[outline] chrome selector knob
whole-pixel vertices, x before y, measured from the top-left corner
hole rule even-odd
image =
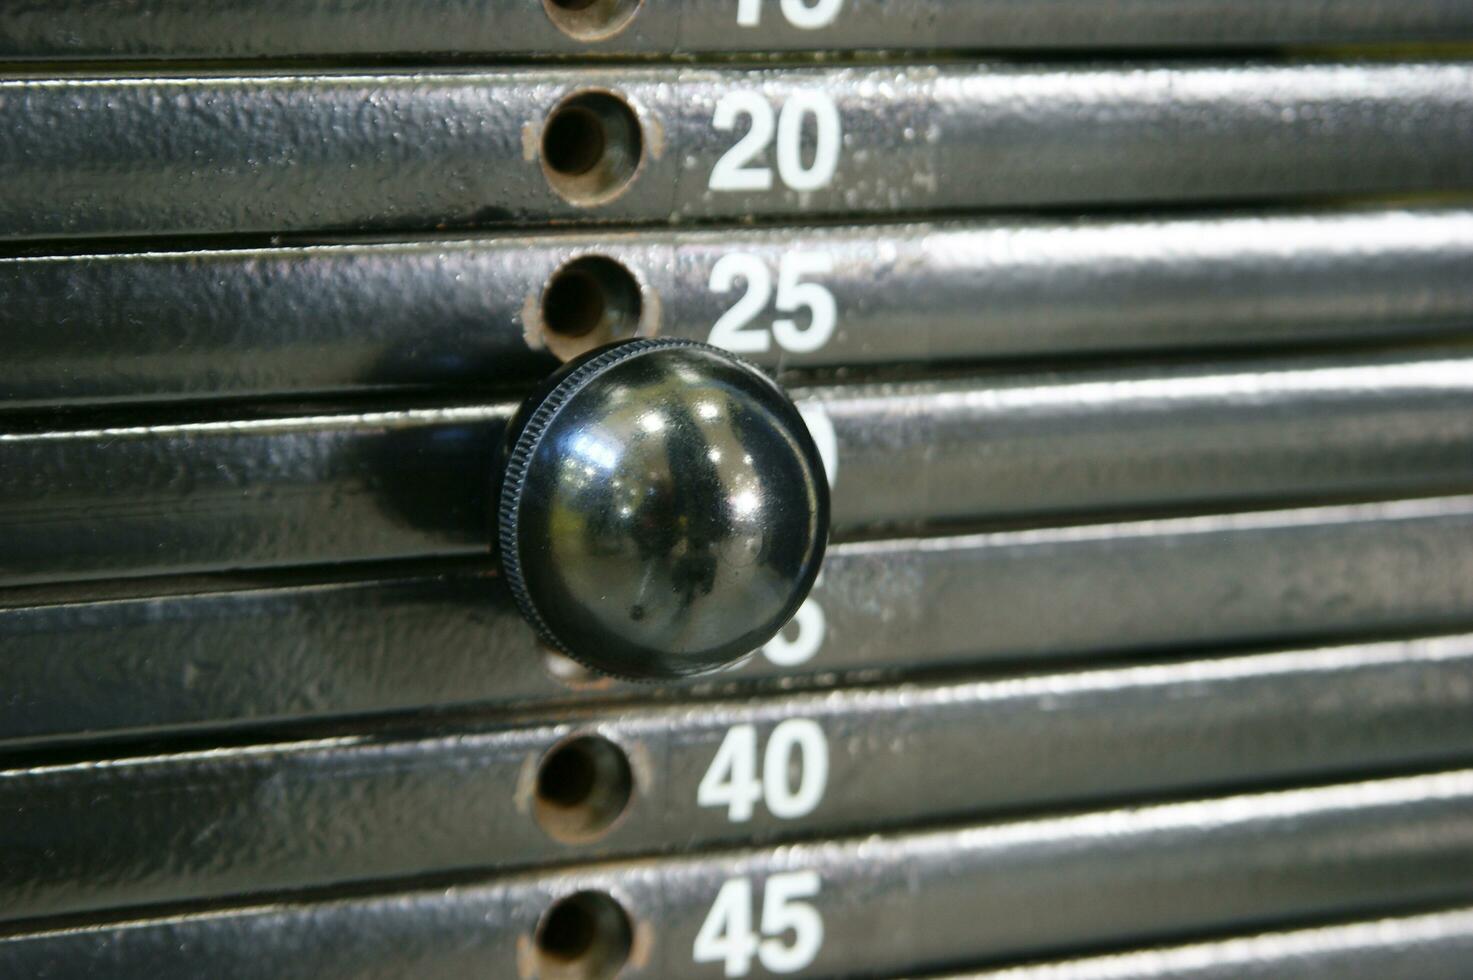
[[[818,574],[828,532],[828,490],[820,455],[797,409],[780,388],[757,369],[719,349],[687,340],[634,340],[592,352],[565,366],[528,399],[508,428],[497,517],[499,554],[505,578],[521,611],[545,643],[595,671],[633,679],[677,678],[722,668],[761,647],[796,613]]]

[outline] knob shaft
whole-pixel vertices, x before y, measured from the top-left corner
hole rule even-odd
[[[499,504],[499,550],[504,575],[522,613],[546,643],[596,671],[636,679],[674,678],[714,670],[739,660],[769,641],[796,612],[816,578],[827,540],[828,486],[819,454],[798,411],[780,388],[757,369],[715,347],[679,340],[637,340],[599,349],[567,365],[530,397],[509,426]]]

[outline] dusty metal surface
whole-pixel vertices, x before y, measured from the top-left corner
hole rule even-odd
[[[413,733],[357,726],[342,738],[14,767],[0,771],[0,839],[7,841],[0,918],[10,919],[433,873],[706,848],[949,821],[1006,809],[1026,809],[1428,766],[1473,756],[1473,638],[1466,636],[967,682],[860,689],[762,699],[620,710],[565,709],[550,720],[510,728],[464,723]],[[590,817],[573,842],[539,811],[539,768],[566,738],[593,733],[619,747],[632,771],[632,797],[605,813],[591,803],[614,777],[596,772],[578,797]],[[765,787],[749,793],[741,775],[749,762]]]
[[[0,58],[60,60],[74,58],[257,58],[322,56],[579,54],[589,55],[867,48],[974,49],[1132,47],[1182,48],[1300,43],[1473,39],[1473,14],[1461,0],[1343,0],[1327,5],[1311,0],[1043,0],[1022,4],[993,0],[910,0],[903,4],[872,0],[620,0],[604,15],[580,22],[576,17],[548,15],[539,0],[414,0],[362,0],[348,7],[323,0],[166,0],[100,5],[82,0],[15,0],[0,11]]]
[[[840,537],[857,529],[1078,513],[1366,494],[1437,492],[1468,487],[1473,474],[1473,361],[1463,349],[1231,361],[1029,374],[980,374],[949,380],[835,386],[794,391],[823,454],[833,489],[833,521]],[[0,585],[201,571],[487,553],[490,549],[489,498],[494,452],[513,404],[503,404],[227,418],[196,415],[165,424],[116,422],[59,430],[16,423],[0,436]]]
[[[1423,351],[1410,360],[1402,353],[1211,363],[1120,369],[1093,369],[1026,376],[995,374],[950,380],[795,391],[812,418],[825,419],[835,432],[834,521],[837,528],[930,525],[1003,515],[1014,517],[1163,506],[1204,508],[1221,502],[1373,492],[1391,494],[1427,485],[1464,486],[1473,471],[1473,361],[1453,350],[1444,359]]]
[[[536,923],[554,900],[584,890],[612,896],[627,910],[633,935],[628,976],[689,977],[772,974],[773,964],[817,977],[932,971],[945,965],[1033,955],[1050,948],[1125,944],[1209,930],[1246,929],[1290,917],[1371,914],[1411,903],[1467,901],[1473,878],[1473,772],[1458,772],[1064,816],[895,836],[879,835],[673,859],[597,865],[399,893],[321,901],[274,901],[240,908],[7,935],[0,939],[0,967],[11,975],[141,977],[219,972],[244,979],[511,976],[529,965]],[[757,955],[728,960],[711,940],[750,938]],[[776,907],[763,927],[758,905]]]
[[[1473,626],[1473,498],[1461,498],[843,545],[831,548],[821,582],[783,638],[733,672],[674,689],[564,683],[553,676],[498,581],[476,566],[433,573],[408,568],[316,581],[264,578],[141,583],[144,595],[102,592],[90,600],[59,601],[34,597],[0,612],[0,738],[14,747],[62,739],[364,714],[476,703],[499,709],[763,689],[791,682],[828,684],[952,668],[1254,643],[1313,642],[1322,638],[1463,629]]]
[[[1473,66],[1459,61],[1241,62],[1026,65],[1008,63],[826,68],[519,69],[422,73],[15,78],[0,82],[9,125],[0,134],[7,179],[0,186],[0,229],[12,240],[102,235],[311,232],[443,228],[572,219],[648,221],[767,216],[898,213],[1023,206],[1278,199],[1473,188]],[[582,92],[612,112],[596,137],[589,113],[559,130],[545,154],[545,122],[564,99]],[[578,173],[554,187],[543,165]]]
[[[0,976],[604,979],[649,977],[931,975],[973,968],[994,979],[1448,976],[1473,957],[1473,912],[1411,913],[1473,902],[1473,769],[1411,776],[1473,763],[1473,9],[1463,0],[135,0],[13,0],[0,13]],[[643,688],[596,678],[543,651],[514,612],[489,550],[493,453],[520,390],[585,347],[635,334],[712,341],[789,375],[834,482],[836,544],[793,624],[735,670]]]
[[[517,384],[553,368],[542,300],[559,269],[587,255],[604,256],[622,265],[643,292],[640,309],[623,330],[715,342],[774,369],[966,361],[1014,357],[1415,337],[1473,329],[1473,211],[1463,208],[1219,214],[1180,217],[981,221],[869,226],[574,233],[253,249],[0,258],[0,401],[8,408],[123,400],[208,399]],[[618,337],[612,330],[580,338],[550,336],[563,354]],[[831,298],[777,295],[784,272]],[[584,292],[608,302],[612,286],[582,279]]]
[[[5,584],[73,578],[97,578],[203,568],[245,568],[305,561],[335,562],[432,553],[489,553],[489,497],[495,447],[512,404],[484,406],[272,417],[161,425],[105,425],[96,429],[4,434],[0,436],[0,530],[7,544],[0,558],[0,581]]]
[[[969,974],[949,980],[1239,980],[1243,978],[1273,978],[1283,980],[1440,980],[1460,975],[1473,960],[1473,909],[1456,910],[1255,936]]]

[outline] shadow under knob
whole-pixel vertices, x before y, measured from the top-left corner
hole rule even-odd
[[[503,572],[519,607],[544,642],[596,671],[636,679],[674,678],[710,671],[735,662],[769,641],[796,612],[817,577],[828,531],[828,487],[819,453],[794,405],[774,382],[745,362],[708,345],[676,340],[638,340],[600,349],[565,366],[526,402],[510,426],[499,502],[498,535]]]

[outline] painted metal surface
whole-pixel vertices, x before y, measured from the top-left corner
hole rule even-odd
[[[1471,954],[1469,912],[1371,920],[1473,899],[1473,770],[1411,776],[1473,757],[1473,496],[1473,462],[1473,278],[1473,61],[1473,8],[1458,0],[593,0],[135,0],[15,0],[0,10],[0,395],[0,972],[19,977],[566,977],[580,972],[552,907],[576,892],[626,911],[592,921],[594,946],[627,913],[628,977],[938,973],[1333,921],[1345,924],[1025,967],[1007,977],[1417,976],[1456,972]],[[592,256],[624,307],[618,331],[722,342],[790,376],[833,477],[837,534],[820,585],[781,638],[716,678],[644,688],[594,678],[537,649],[490,560],[492,460],[518,388],[604,336],[552,329],[547,298],[567,262]],[[605,754],[557,778],[559,757],[581,738]],[[612,59],[759,51],[751,63]],[[1452,42],[1358,55],[1330,44]],[[784,64],[782,51],[883,52]],[[1031,51],[1032,60],[969,61],[985,49]],[[1407,194],[1424,202],[1371,208],[1363,197]],[[1084,61],[1091,49],[1135,52],[1135,60]],[[611,56],[582,66],[537,57]]]
[[[1458,976],[1473,959],[1473,910],[1463,909],[1276,933],[976,973],[950,980],[1238,980],[1242,978],[1274,978],[1284,980],[1437,980]]]
[[[1463,349],[1083,369],[1036,374],[978,374],[954,379],[805,388],[793,391],[826,458],[836,532],[1088,513],[1380,494],[1433,493],[1468,487],[1473,474],[1473,361]],[[306,414],[262,410],[253,418],[186,415],[181,421],[149,424],[99,423],[60,430],[15,421],[0,439],[0,585],[355,561],[477,555],[490,551],[490,491],[494,454],[513,403]]]
[[[396,712],[436,705],[555,711],[571,704],[703,696],[903,678],[935,671],[1121,655],[1473,627],[1473,497],[1417,501],[839,545],[831,549],[820,584],[781,639],[734,671],[682,687],[652,688],[590,681],[551,672],[498,580],[484,566],[403,567],[317,578],[245,576],[98,586],[88,598],[12,592],[0,614],[0,738],[13,748],[64,740]]]
[[[1404,769],[1473,756],[1473,635],[1086,671],[619,710],[566,709],[539,723],[464,722],[411,732],[359,724],[342,737],[12,767],[0,772],[0,839],[6,840],[6,874],[0,882],[0,918],[12,919],[472,869],[505,868],[625,855],[683,853],[724,844],[813,837],[972,818],[988,813]],[[623,751],[633,775],[633,795],[619,817],[598,815],[591,841],[568,842],[541,826],[539,767],[566,739],[592,732]],[[781,764],[784,783],[752,797],[722,754],[744,739],[767,787],[776,778],[765,769]],[[707,793],[729,770],[732,793]],[[609,780],[596,774],[582,798],[589,799]]]
[[[433,387],[446,390],[522,383],[555,367],[542,301],[559,268],[588,255],[607,256],[627,270],[642,291],[641,309],[627,330],[720,343],[722,321],[757,287],[715,272],[757,262],[767,279],[767,301],[725,343],[771,368],[856,367],[1125,352],[1289,345],[1383,338],[1409,338],[1473,330],[1473,210],[1455,207],[1212,214],[1142,218],[1036,219],[754,229],[549,232],[513,236],[205,251],[97,253],[0,258],[0,400],[7,409],[122,401],[360,394]],[[833,297],[833,323],[814,325],[812,309],[796,312],[808,332],[796,344],[773,337],[777,279],[796,261],[816,270],[800,276]],[[565,355],[614,336],[558,337],[551,344]],[[589,295],[609,299],[594,282],[583,281]]]
[[[678,858],[585,866],[498,879],[449,882],[410,891],[322,900],[287,899],[229,908],[0,935],[0,968],[16,977],[99,976],[126,978],[218,972],[245,979],[511,976],[536,972],[534,930],[552,901],[582,891],[612,896],[632,920],[628,976],[715,978],[733,972],[765,977],[784,953],[790,966],[806,934],[804,976],[819,977],[934,971],[951,963],[1031,956],[1045,949],[1125,944],[1212,930],[1251,929],[1283,918],[1369,915],[1414,903],[1467,901],[1473,876],[1473,772],[1457,772],[1059,816],[890,836],[878,835]],[[798,931],[769,925],[774,953],[732,972],[719,961],[695,962],[702,928],[725,889],[727,908],[745,898],[754,924],[758,899],[799,901],[810,910]]]
[[[195,58],[370,57],[393,54],[450,57],[529,54],[599,55],[865,48],[899,49],[1200,48],[1299,43],[1455,40],[1473,38],[1473,16],[1461,0],[1341,0],[1328,6],[1311,0],[1039,0],[1022,5],[998,0],[911,0],[903,5],[877,0],[796,3],[773,0],[620,0],[590,26],[558,27],[569,18],[550,16],[538,0],[413,0],[362,0],[348,7],[322,0],[160,0],[101,6],[81,0],[16,0],[0,12],[0,58],[59,60],[79,58]]]
[[[85,430],[10,432],[0,436],[0,536],[7,544],[0,556],[0,584],[207,569],[248,568],[308,561],[334,562],[426,554],[489,553],[489,495],[495,447],[513,404],[297,415],[146,425],[117,425]]]
[[[636,68],[302,74],[225,74],[18,78],[0,81],[0,98],[12,123],[0,132],[6,179],[0,186],[0,236],[21,240],[82,236],[234,234],[431,229],[583,219],[638,221],[928,212],[981,208],[1284,199],[1473,188],[1473,65],[1459,61],[1237,62],[908,65],[824,68]],[[568,155],[544,153],[547,120],[565,98],[590,94],[611,115],[595,137],[587,112],[552,138]],[[544,164],[587,176],[559,184],[545,176]]]

